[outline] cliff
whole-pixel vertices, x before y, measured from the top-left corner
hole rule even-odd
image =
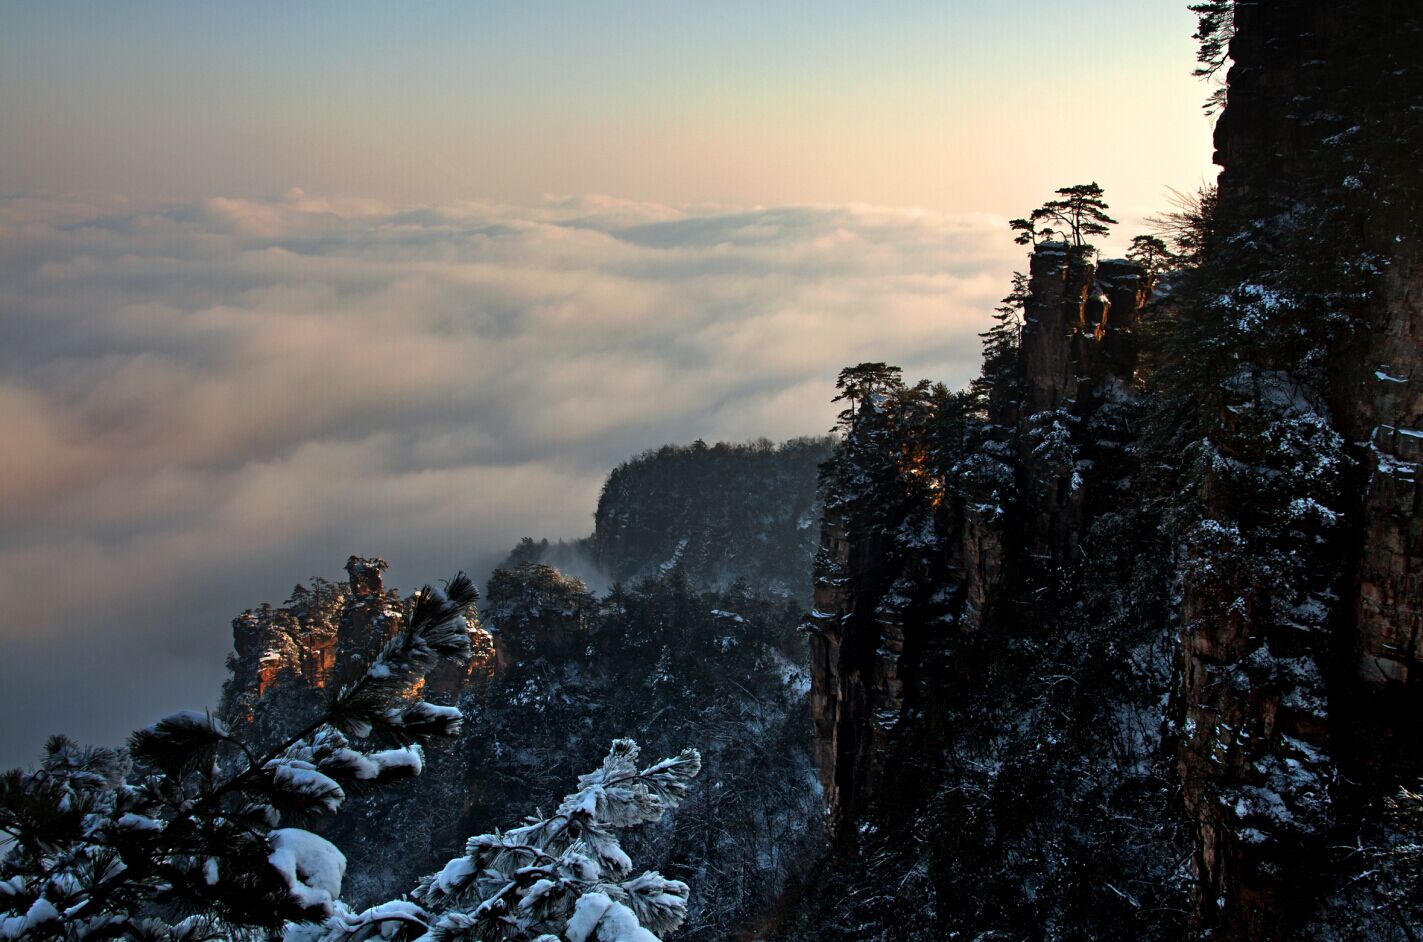
[[[863,364],[841,376],[854,407],[846,413],[846,438],[822,477],[825,503],[810,629],[814,736],[835,853],[828,861],[816,896],[833,899],[852,871],[870,868],[917,900],[915,923],[928,932],[980,932],[1054,924],[1155,934],[1169,927],[1166,905],[1146,913],[1107,888],[1152,881],[1156,904],[1182,906],[1183,889],[1169,862],[1182,846],[1181,829],[1147,823],[1164,819],[1166,766],[1159,710],[1171,678],[1168,602],[1156,589],[1122,592],[1137,567],[1136,552],[1152,554],[1132,500],[1143,398],[1135,367],[1153,278],[1124,259],[1094,262],[1063,244],[1048,242],[1032,253],[1021,329],[999,387],[982,397],[903,383],[880,364]],[[798,938],[913,938],[878,911],[821,903],[790,936]],[[875,924],[874,935],[836,934],[835,924]],[[1139,817],[1146,837],[1120,825]]]
[[[400,630],[412,600],[384,587],[383,575],[388,566],[383,559],[351,556],[346,563],[347,583],[340,584],[317,578],[308,585],[296,585],[284,606],[264,605],[244,612],[232,622],[234,653],[229,659],[230,676],[224,687],[219,713],[227,722],[267,729],[277,712],[285,722],[328,687],[360,674],[386,641]],[[441,666],[428,678],[424,697],[452,703],[475,673],[486,670],[493,655],[492,639],[475,621],[472,628],[476,655],[464,673]],[[274,710],[269,705],[280,701],[284,706]]]
[[[658,523],[676,517],[682,564],[654,566],[635,583],[595,595],[583,581],[540,560],[554,559],[589,568],[588,540],[554,544],[526,539],[490,577],[476,623],[478,658],[465,675],[431,677],[427,699],[458,705],[467,720],[457,740],[431,749],[423,775],[353,799],[324,832],[347,856],[346,896],[357,904],[397,896],[458,851],[467,835],[506,824],[534,806],[555,807],[568,780],[598,761],[611,738],[634,736],[651,752],[697,745],[714,777],[699,780],[681,809],[657,834],[631,838],[630,849],[667,873],[696,882],[691,939],[729,938],[772,901],[818,840],[816,790],[809,772],[803,640],[795,629],[802,610],[786,580],[796,564],[807,582],[815,512],[815,461],[829,451],[823,440],[767,445],[664,448],[627,464],[599,507],[618,520],[619,549],[604,557],[618,571],[637,573],[669,545]],[[263,605],[234,619],[230,680],[224,689],[223,716],[273,738],[299,728],[329,687],[360,665],[401,625],[411,603],[383,585],[384,561],[351,557],[345,584],[318,579],[296,588],[283,606]],[[756,495],[745,521],[729,506],[745,491]]]
[[[523,538],[500,567],[509,570],[528,563],[549,565],[599,591],[619,582],[628,585],[679,570],[697,586],[725,589],[740,580],[758,589],[808,602],[810,570],[820,509],[816,485],[817,467],[829,456],[832,444],[828,437],[807,437],[776,444],[769,442],[669,445],[643,453],[617,465],[605,480],[594,515],[594,532],[572,541]]]
[[[596,600],[581,581],[565,576],[553,567],[544,564],[524,563],[512,568],[500,568],[491,577],[484,609],[486,625],[495,637],[500,669],[506,669],[517,660],[538,656],[554,660],[565,660],[583,655],[589,640],[590,619]]]
[[[1419,775],[1419,459],[1423,454],[1420,335],[1423,64],[1417,54],[1423,13],[1393,4],[1280,1],[1216,6],[1233,61],[1216,139],[1220,186],[1173,218],[1184,257],[1168,278],[1124,261],[1094,261],[1074,243],[1038,242],[1010,303],[1023,318],[989,332],[983,378],[965,395],[903,383],[895,369],[868,363],[842,373],[844,438],[822,481],[825,506],[810,628],[815,748],[839,855],[826,863],[818,889],[844,888],[854,867],[915,888],[917,924],[943,932],[1115,938],[1208,935],[1216,939],[1412,938],[1393,869],[1400,838],[1384,802]],[[833,938],[847,920],[876,927],[866,938],[913,938],[851,898],[810,907],[791,936]],[[1189,873],[1171,867],[1175,853],[1189,856]]]
[[[1331,885],[1328,843],[1357,837],[1358,822],[1378,813],[1373,801],[1417,776],[1418,680],[1420,529],[1416,466],[1423,402],[1413,381],[1423,369],[1420,335],[1423,274],[1419,267],[1423,69],[1417,54],[1423,14],[1380,3],[1278,2],[1235,6],[1228,100],[1216,132],[1220,228],[1204,281],[1238,299],[1218,312],[1262,321],[1244,343],[1207,439],[1221,458],[1200,483],[1207,514],[1236,545],[1221,547],[1219,535],[1196,547],[1185,572],[1183,697],[1187,728],[1179,756],[1186,810],[1195,823],[1199,921],[1230,938],[1286,938],[1326,919],[1309,894]],[[1257,560],[1222,579],[1224,563],[1245,547],[1278,554],[1276,586],[1263,581]],[[1266,488],[1245,480],[1227,461],[1263,469],[1277,476]],[[1292,502],[1266,521],[1261,508],[1283,490]]]

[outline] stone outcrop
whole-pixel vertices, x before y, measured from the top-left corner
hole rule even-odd
[[[819,509],[815,484],[817,466],[830,455],[828,438],[805,438],[774,445],[766,441],[744,444],[694,442],[691,446],[665,446],[620,464],[607,478],[597,506],[594,533],[579,544],[596,564],[596,573],[570,565],[553,554],[537,559],[572,573],[628,585],[678,569],[699,586],[727,587],[740,578],[805,602]]]
[[[1234,939],[1287,938],[1301,915],[1293,910],[1312,902],[1308,888],[1323,854],[1321,842],[1332,821],[1330,790],[1338,772],[1330,756],[1329,707],[1325,676],[1330,658],[1331,611],[1337,603],[1337,578],[1328,556],[1302,549],[1295,559],[1306,559],[1279,584],[1261,581],[1270,569],[1259,564],[1269,545],[1250,539],[1254,494],[1240,492],[1235,468],[1260,468],[1258,422],[1241,420],[1264,413],[1277,422],[1320,421],[1321,402],[1282,374],[1257,374],[1228,401],[1209,443],[1218,457],[1204,477],[1200,498],[1206,517],[1189,539],[1183,567],[1181,700],[1184,712],[1178,762],[1184,805],[1195,830],[1196,901],[1200,923]]]
[[[267,708],[281,695],[299,703],[330,686],[361,675],[382,646],[402,628],[411,600],[384,586],[383,576],[388,564],[382,559],[351,556],[346,563],[347,582],[339,585],[320,578],[296,587],[283,607],[265,605],[244,612],[233,621],[234,654],[230,661],[231,676],[224,688],[222,714],[233,721],[277,726],[292,717],[260,715],[298,708],[297,704]],[[473,674],[485,669],[492,656],[492,644],[486,632],[474,622],[475,650],[480,653],[465,670],[442,664],[427,679],[423,696],[452,702]]]
[[[1371,307],[1373,326],[1355,378],[1355,410],[1345,412],[1358,439],[1367,443],[1364,464],[1367,476],[1362,514],[1363,534],[1356,605],[1355,666],[1358,677],[1376,694],[1388,696],[1423,689],[1423,531],[1423,345],[1423,253],[1417,240],[1394,245],[1381,299]],[[1387,245],[1390,227],[1382,226],[1376,240]]]
[[[1095,445],[1102,436],[1084,434],[1084,423],[1111,423],[1112,405],[1134,396],[1138,319],[1148,299],[1148,279],[1138,264],[1114,258],[1095,265],[1061,243],[1044,243],[1032,255],[1020,360],[1024,396],[1016,435],[1018,484],[1023,510],[1027,553],[1041,558],[1058,558],[1072,553],[1087,523],[1089,491],[1088,479],[1120,469],[1121,454],[1090,457],[1082,452],[1083,444]]]

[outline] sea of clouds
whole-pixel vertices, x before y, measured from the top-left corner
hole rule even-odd
[[[114,199],[0,198],[0,592],[0,768],[32,762],[46,734],[62,731],[106,745],[168,710],[216,703],[234,615],[316,574],[336,579],[348,554],[382,555],[392,563],[392,582],[408,589],[467,568],[480,579],[520,536],[574,537],[588,533],[601,479],[619,461],[661,443],[791,437],[828,431],[838,369],[868,359],[901,364],[907,375],[962,385],[978,367],[978,337],[1021,255],[1001,218],[851,206],[671,207],[600,198],[552,199],[532,208],[474,203],[416,208],[291,193],[279,198],[138,206]]]

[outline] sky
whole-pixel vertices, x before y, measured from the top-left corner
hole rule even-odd
[[[978,366],[978,334],[1023,256],[1005,225],[1065,185],[1096,179],[1124,224],[1106,249],[1118,250],[1146,216],[1213,176],[1204,89],[1193,77],[1192,18],[1180,2],[780,2],[74,3],[0,2],[0,503],[0,768],[29,763],[53,731],[106,745],[168,711],[216,702],[233,616],[315,575],[336,578],[350,553],[387,557],[392,582],[408,590],[466,567],[480,577],[520,538],[586,535],[602,478],[621,460],[666,442],[785,438],[829,429],[835,373],[845,364],[878,359],[959,387]]]

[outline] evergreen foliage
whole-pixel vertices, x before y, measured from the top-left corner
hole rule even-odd
[[[993,937],[994,931],[1057,927],[1083,938],[1155,938],[1181,931],[1188,908],[1187,831],[1173,813],[1172,767],[1160,708],[1173,684],[1175,599],[1170,576],[1174,550],[1158,522],[1159,504],[1101,497],[1102,511],[1072,557],[1029,557],[1022,548],[1026,509],[1019,491],[1025,459],[1044,477],[1074,481],[1099,460],[1121,478],[1094,471],[1099,491],[1108,480],[1119,494],[1140,488],[1134,444],[1149,411],[1140,402],[1093,389],[1082,394],[1084,413],[1068,407],[1018,419],[1024,395],[1020,318],[1028,299],[1027,278],[1019,273],[984,340],[984,369],[965,394],[924,383],[909,386],[885,364],[861,364],[842,373],[843,440],[822,476],[826,507],[839,514],[851,545],[850,572],[821,557],[822,578],[840,578],[854,595],[850,618],[901,618],[924,653],[914,671],[925,689],[895,720],[884,760],[894,787],[849,822],[854,838],[813,876],[814,900],[782,928],[782,939],[885,940]],[[1066,233],[1076,253],[1109,222],[1099,189],[1063,188],[1063,202],[1015,224],[1021,244]],[[967,528],[982,526],[1004,535],[1004,569],[985,612],[966,609],[958,550]],[[1164,273],[1170,264],[1164,241],[1136,243]],[[1064,232],[1042,230],[1043,221],[1055,222]]]
[[[615,585],[589,615],[583,651],[572,658],[541,647],[512,663],[461,701],[479,735],[467,739],[469,829],[487,829],[507,817],[509,808],[531,803],[548,808],[560,800],[549,785],[592,759],[591,744],[624,731],[658,752],[691,742],[700,751],[704,770],[675,814],[628,836],[628,852],[664,873],[697,887],[689,902],[689,921],[679,938],[706,940],[729,938],[771,903],[790,876],[799,871],[819,832],[817,799],[806,738],[804,644],[796,629],[802,610],[795,602],[768,596],[741,582],[718,592],[699,588],[679,570],[632,585]]]
[[[1197,29],[1193,37],[1197,42],[1197,67],[1193,73],[1199,78],[1213,81],[1213,86],[1204,108],[1209,113],[1219,111],[1225,104],[1228,88],[1223,74],[1229,55],[1229,47],[1235,33],[1235,0],[1211,0],[1192,4],[1188,8],[1197,18]]]
[[[486,628],[495,634],[499,652],[505,659],[522,659],[540,654],[550,657],[580,655],[586,645],[589,617],[595,606],[595,599],[582,581],[567,577],[548,564],[525,562],[514,567],[496,569],[489,581],[484,611]]]
[[[626,833],[623,844],[631,856],[653,869],[698,888],[688,901],[688,924],[678,936],[690,940],[726,939],[758,916],[813,854],[819,835],[817,795],[807,741],[805,645],[796,628],[803,611],[798,603],[739,581],[717,591],[699,587],[681,567],[595,597],[578,581],[539,563],[523,563],[494,572],[481,607],[484,625],[498,644],[498,656],[479,660],[456,704],[467,720],[461,736],[426,746],[427,768],[420,777],[371,792],[351,791],[340,815],[327,820],[321,835],[341,847],[348,861],[342,899],[358,912],[405,890],[464,846],[466,835],[506,826],[528,807],[557,808],[563,795],[555,787],[599,761],[598,744],[627,734],[658,754],[674,754],[687,743],[696,746],[708,771],[693,782],[686,799],[674,814]],[[269,729],[302,708],[297,684],[278,681],[255,702],[255,719],[240,711],[233,722]],[[335,611],[311,611],[315,633],[383,603],[354,596]]]
[[[1108,235],[1110,226],[1117,222],[1107,214],[1107,206],[1102,188],[1094,182],[1057,189],[1058,198],[1047,202],[1032,211],[1028,217],[1011,220],[1010,227],[1018,234],[1015,241],[1024,245],[1034,245],[1055,240],[1066,241],[1071,249],[1080,254],[1087,254],[1092,248],[1088,238]]]
[[[1221,765],[1250,755],[1236,779],[1181,767],[1233,839],[1265,845],[1269,867],[1303,867],[1329,894],[1317,907],[1306,888],[1290,887],[1310,921],[1301,939],[1411,939],[1417,935],[1417,795],[1405,788],[1385,818],[1318,744],[1322,732],[1280,734],[1269,717],[1236,728],[1223,716],[1208,730],[1183,723],[1178,637],[1236,624],[1243,657],[1221,651],[1192,668],[1245,704],[1279,703],[1279,713],[1345,730],[1351,703],[1335,665],[1348,658],[1337,641],[1350,599],[1348,522],[1361,512],[1360,446],[1349,443],[1329,405],[1354,388],[1368,312],[1387,276],[1384,239],[1412,240],[1423,182],[1416,156],[1423,130],[1416,16],[1392,26],[1384,4],[1361,8],[1342,39],[1328,38],[1330,81],[1313,81],[1308,32],[1278,40],[1298,44],[1299,91],[1281,116],[1289,146],[1262,139],[1260,160],[1232,160],[1232,202],[1223,206],[1213,185],[1184,198],[1131,246],[1154,297],[1137,331],[1147,344],[1130,387],[1091,386],[1079,373],[1076,395],[1059,410],[1019,417],[1022,374],[1010,305],[985,334],[985,363],[966,410],[880,364],[860,375],[894,378],[883,393],[841,419],[846,437],[825,471],[826,503],[850,540],[848,567],[821,555],[820,573],[852,597],[846,620],[899,618],[920,688],[897,716],[871,715],[888,792],[843,824],[846,858],[827,860],[812,881],[811,902],[782,931],[790,939],[1176,938],[1192,927],[1191,825],[1180,813],[1181,780],[1172,757],[1184,742]],[[1005,557],[990,609],[968,634],[942,629],[939,600],[964,586],[954,553],[983,506],[994,506]],[[1017,486],[1057,480],[1073,488],[1086,477],[1089,526],[1069,551],[1031,556],[1018,547],[1032,507]],[[1227,66],[1237,4],[1197,4],[1202,77],[1216,77]],[[1021,245],[1065,241],[1078,254],[1096,233],[1050,204],[1011,224]],[[969,482],[992,481],[992,505]],[[1101,195],[1068,187],[1061,202]],[[879,670],[899,649],[863,660]],[[1182,624],[1183,593],[1189,589],[1191,620]]]
[[[1149,283],[1153,282],[1162,273],[1177,267],[1180,259],[1159,236],[1143,234],[1133,237],[1126,258],[1139,265],[1146,274]]]

